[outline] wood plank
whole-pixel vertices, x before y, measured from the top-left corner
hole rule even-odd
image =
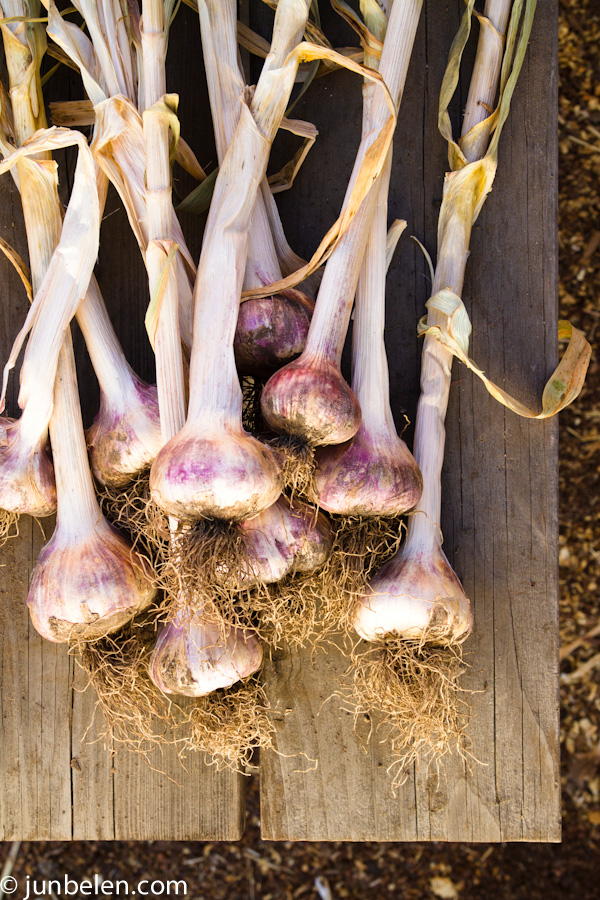
[[[262,836],[269,840],[322,840],[556,841],[560,839],[558,700],[557,517],[557,423],[523,422],[497,405],[469,373],[455,366],[448,421],[447,454],[443,472],[445,549],[475,607],[475,629],[464,650],[470,667],[464,679],[472,711],[470,732],[480,764],[469,770],[457,759],[448,763],[439,782],[419,768],[394,797],[385,771],[390,761],[388,750],[373,739],[364,752],[368,722],[356,724],[332,697],[347,665],[340,653],[277,655],[266,676],[269,695],[287,711],[277,726],[277,753],[264,753],[261,762]],[[556,133],[554,115],[557,85],[556,4],[539,4],[532,41],[501,144],[498,178],[474,231],[464,293],[474,330],[472,356],[492,377],[534,405],[556,361],[557,277]],[[463,7],[457,0],[442,8],[426,3],[400,116],[390,200],[390,216],[403,216],[435,258],[435,233],[446,151],[436,131],[437,98],[446,55]],[[355,144],[339,135],[358,132],[359,92],[344,75],[316,81],[297,115],[315,121],[322,133],[290,196],[281,195],[280,207],[288,236],[297,251],[308,255],[337,208],[340,173],[350,166]],[[424,264],[408,241],[402,241],[388,282],[390,372],[396,421],[404,410],[414,419],[417,396],[419,346],[413,331],[427,299],[428,280]],[[325,30],[340,44],[351,42],[325,9]],[[318,762],[304,772],[299,751]],[[454,103],[455,116],[464,103],[464,96]],[[335,131],[342,116],[346,131]]]
[[[97,740],[98,720],[94,721],[94,692],[85,689],[85,678],[63,648],[42,641],[29,625],[25,601],[29,577],[42,542],[38,526],[24,519],[19,540],[11,542],[2,554],[2,606],[0,610],[0,707],[3,725],[0,734],[0,839],[175,839],[236,840],[242,835],[244,819],[244,777],[228,772],[220,773],[204,764],[198,755],[189,760],[186,772],[171,751],[164,752],[159,773],[151,770],[143,760],[121,750],[114,759],[101,740]],[[147,301],[147,279],[138,250],[117,197],[112,194],[106,207],[97,275],[109,310],[130,363],[143,378],[153,380],[153,357],[142,324]],[[168,88],[181,91],[183,133],[204,164],[215,160],[201,61],[197,15],[182,6],[170,37]],[[27,300],[15,274],[2,256],[0,263],[2,282],[2,356],[3,360],[25,315]],[[7,176],[0,180],[0,226],[2,235],[26,258],[19,197]],[[98,406],[98,390],[82,341],[75,340],[83,412],[88,425]],[[51,83],[60,98],[77,99],[84,94],[75,75],[62,71]],[[187,216],[185,228],[194,257],[199,254],[203,220]],[[183,196],[192,186],[184,175],[176,182]],[[16,389],[12,390],[12,413],[16,412]]]

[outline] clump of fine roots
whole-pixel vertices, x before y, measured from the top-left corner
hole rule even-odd
[[[270,749],[273,745],[274,727],[269,713],[270,706],[263,688],[255,675],[246,681],[238,683],[226,690],[219,690],[197,700],[189,710],[186,723],[189,727],[189,736],[184,743],[186,748],[203,751],[208,762],[218,768],[229,767],[235,769],[242,769],[250,764],[253,753],[256,749]]]
[[[365,594],[371,574],[397,551],[401,541],[403,526],[400,517],[331,516],[334,527],[334,538],[332,551],[328,561],[321,571],[314,575],[305,590],[320,598],[320,617],[324,633],[339,632],[348,638],[356,636],[352,626],[352,614],[356,601]]]
[[[122,746],[146,755],[166,740],[172,721],[167,698],[158,690],[149,677],[148,665],[156,635],[156,608],[133,620],[119,631],[92,642],[82,640],[71,642],[70,649],[87,676],[89,684],[96,690],[96,704],[104,715],[100,735],[111,746]]]
[[[118,528],[128,533],[136,551],[151,560],[156,576],[155,586],[163,590],[165,598],[161,614],[165,621],[192,616],[201,602],[205,621],[221,626],[223,637],[231,626],[250,629],[263,641],[272,646],[304,646],[312,641],[316,631],[317,609],[322,584],[321,573],[306,575],[292,571],[277,584],[251,583],[253,572],[254,562],[249,554],[241,532],[234,524],[206,519],[185,527],[178,533],[175,545],[171,539],[168,518],[151,500],[147,471],[125,488],[102,487],[100,497],[104,514]]]
[[[18,535],[18,523],[19,515],[15,513],[6,510],[0,509],[0,547],[2,547],[9,539]]]
[[[166,567],[165,578],[169,601],[167,619],[192,613],[198,604],[198,597],[202,598],[203,617],[208,621],[219,624],[225,636],[230,626],[252,630],[260,640],[271,646],[278,647],[286,644],[292,647],[300,647],[310,643],[316,629],[317,615],[316,593],[312,583],[320,574],[295,574],[293,568],[279,583],[267,584],[259,581],[246,587],[241,572],[252,577],[254,562],[249,554],[242,534],[234,525],[206,520],[198,522],[182,534],[172,564]]]
[[[263,423],[260,405],[260,401],[262,390],[264,386],[264,381],[254,376],[241,376],[242,398],[242,422],[245,429],[255,434],[262,430]]]
[[[97,492],[103,513],[111,524],[129,536],[131,543],[136,552],[152,561],[155,571],[160,572],[168,557],[171,537],[168,518],[152,501],[149,483],[149,469],[146,469],[127,485],[117,487],[97,484]],[[159,575],[155,587],[161,587]]]
[[[458,682],[465,668],[461,643],[452,640],[447,630],[433,625],[420,638],[410,639],[389,635],[376,642],[361,641],[354,646],[347,676],[353,680],[342,691],[344,698],[351,703],[355,716],[377,713],[381,721],[378,729],[390,748],[392,760],[390,768],[394,787],[406,782],[411,767],[417,760],[429,770],[432,766],[439,772],[443,758],[456,750],[465,760],[474,760],[471,742],[466,732],[469,715],[469,705],[464,698],[465,691]]]
[[[269,443],[273,449],[282,456],[282,464],[284,489],[292,499],[296,496],[303,498],[308,502],[317,505],[317,494],[314,482],[314,475],[316,464],[314,448],[302,439],[296,436],[287,435],[272,439]]]
[[[128,624],[122,631],[92,643],[80,641],[70,646],[97,695],[96,704],[104,715],[99,737],[115,750],[121,747],[141,755],[149,762],[153,751],[162,751],[166,747],[172,748],[182,762],[189,752],[202,752],[207,763],[217,767],[244,770],[256,748],[272,746],[273,727],[269,715],[269,706],[265,693],[256,676],[227,689],[219,690],[200,698],[179,697],[172,699],[161,692],[149,676],[149,663],[155,640],[158,612],[157,608]]]
[[[250,629],[264,642],[274,647],[316,645],[333,632],[352,634],[351,615],[356,600],[364,594],[371,573],[396,552],[401,539],[402,527],[400,518],[330,516],[334,534],[332,550],[324,566],[310,574],[296,573],[293,568],[283,580],[274,584],[251,584],[241,574],[252,575],[254,564],[240,531],[234,524],[205,519],[184,527],[178,534],[175,544],[170,539],[168,517],[151,501],[148,476],[146,472],[125,488],[104,488],[101,495],[105,515],[119,528],[127,531],[137,552],[149,557],[157,574],[157,584],[165,593],[164,616],[166,620],[193,612],[201,601],[206,621],[219,623],[225,630],[231,626]],[[303,500],[309,500],[313,469],[312,452],[303,445],[296,449],[303,462],[305,475],[292,488]]]

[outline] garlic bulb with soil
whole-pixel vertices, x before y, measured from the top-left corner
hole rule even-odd
[[[317,512],[306,504],[296,500],[292,504],[283,496],[274,505],[253,518],[240,523],[239,527],[246,545],[247,569],[239,572],[240,581],[247,587],[257,583],[269,584],[277,582],[290,573],[297,574],[314,572],[324,565],[332,549],[333,539],[331,527],[325,515]]]
[[[178,617],[161,628],[149,664],[149,674],[155,685],[164,693],[197,697],[205,696],[216,690],[227,688],[255,673],[261,667],[263,659],[263,649],[257,638],[251,633],[239,628],[228,627],[224,630],[218,623],[204,621],[200,612]]]
[[[153,574],[148,564],[104,519],[98,505],[88,464],[71,342],[68,335],[63,346],[55,391],[54,413],[50,424],[58,504],[56,529],[51,539],[41,552],[31,582],[27,601],[34,626],[43,637],[55,642],[93,641],[116,630],[149,605],[156,594],[152,581]]]

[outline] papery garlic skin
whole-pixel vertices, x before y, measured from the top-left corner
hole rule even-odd
[[[318,513],[306,504],[296,501],[291,506],[288,500],[282,497],[277,502],[262,513],[238,525],[244,537],[248,559],[248,570],[239,573],[240,580],[247,586],[261,582],[266,584],[278,582],[289,573],[310,573],[323,566],[332,550],[333,536],[329,522],[323,513]]]
[[[317,451],[317,466],[314,477],[320,507],[329,512],[343,515],[386,516],[400,515],[412,509],[418,501],[422,491],[422,475],[404,441],[392,433],[381,436],[368,431],[363,424],[351,442],[336,446],[322,448]]]
[[[470,603],[458,579],[440,547],[431,550],[416,551],[404,548],[383,566],[370,583],[369,592],[360,598],[353,612],[352,623],[359,635],[367,641],[376,641],[390,634],[409,639],[420,639],[432,628],[450,642],[462,642],[471,632],[473,621]]]
[[[200,697],[219,689],[227,688],[255,673],[261,667],[263,659],[263,648],[256,637],[243,629],[231,628],[224,637],[218,624],[205,622],[199,613],[190,618],[179,618],[161,628],[149,664],[149,674],[155,685],[164,693]]]
[[[151,572],[148,565],[104,519],[99,518],[95,530],[81,537],[67,528],[62,529],[58,526],[53,536],[41,552],[32,578],[27,602],[34,627],[45,638],[54,642],[65,642],[81,640],[92,641],[117,630],[151,603],[156,593],[151,581]]]
[[[85,433],[92,470],[97,481],[102,484],[116,487],[124,485],[139,473],[150,466],[163,444],[160,427],[160,419],[156,387],[145,383],[132,373],[132,382],[123,403],[116,406],[110,404],[105,394],[101,394],[100,409],[92,425]]]
[[[300,355],[304,348],[314,305],[306,296],[297,291],[288,291],[282,294],[244,301],[240,305],[234,340],[234,348],[236,367],[240,373],[262,377],[268,376],[276,370]]]
[[[56,509],[56,490],[53,466],[48,453],[47,436],[30,441],[24,437],[25,412],[19,420],[0,416],[0,508],[19,515],[26,514],[36,517],[45,517],[51,515]]]
[[[361,412],[359,403],[350,387],[342,377],[338,366],[326,358],[308,356],[305,350],[301,357],[276,372],[268,381],[261,395],[261,408],[264,419],[274,431],[287,433],[304,439],[307,443],[317,445],[338,444],[350,440],[357,432],[361,422]]]
[[[188,422],[182,431],[159,452],[151,468],[150,487],[154,502],[168,514],[186,520],[207,517],[236,521],[251,517],[272,505],[281,493],[283,480],[280,466],[274,452],[240,428],[224,426],[220,431],[211,431]]]

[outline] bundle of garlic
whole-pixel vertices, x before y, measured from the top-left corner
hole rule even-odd
[[[453,143],[447,113],[473,12],[470,0],[441,91],[440,127],[452,150],[438,230],[438,259],[428,319],[419,326],[425,337],[414,459],[399,436],[391,413],[384,331],[387,210],[392,138],[422,4],[421,0],[360,0],[364,23],[342,2],[332,4],[359,28],[366,66],[333,51],[309,23],[311,0],[278,0],[271,46],[255,89],[246,87],[236,47],[236,0],[197,0],[219,167],[197,272],[175,213],[172,195],[174,157],[202,178],[202,168],[180,137],[177,95],[167,93],[165,63],[170,19],[178,4],[161,0],[74,0],[88,32],[68,22],[52,0],[42,0],[49,13],[48,33],[80,73],[89,100],[58,110],[65,121],[94,125],[90,148],[81,134],[45,127],[39,70],[46,43],[37,0],[0,0],[11,100],[0,91],[0,172],[13,167],[23,200],[33,285],[31,310],[8,363],[12,366],[30,330],[21,377],[21,419],[0,425],[0,506],[47,515],[58,502],[58,526],[33,575],[29,603],[36,627],[51,640],[73,643],[96,686],[108,736],[143,752],[169,740],[180,750],[201,749],[216,764],[243,765],[254,747],[271,745],[272,723],[259,679],[265,638],[273,645],[306,643],[324,611],[325,627],[351,624],[367,643],[353,648],[356,708],[381,710],[394,727],[391,741],[402,775],[417,752],[436,760],[455,743],[466,753],[457,689],[461,646],[473,625],[469,601],[441,549],[440,480],[452,353],[460,357],[502,402],[523,415],[534,415],[489,382],[468,358],[468,320],[460,297],[471,229],[494,178],[498,142],[528,37],[535,0],[496,0],[488,0],[461,140]],[[362,138],[341,214],[306,264],[287,246],[266,173],[270,147],[283,119],[300,63],[324,59],[364,77]],[[139,381],[125,361],[92,274],[108,180],[119,193],[147,268],[149,304],[145,324],[156,357],[157,391]],[[92,468],[116,514],[130,529],[135,550],[102,518],[86,458],[69,329],[76,314],[101,385],[101,412],[87,435]],[[544,394],[542,416],[554,413],[577,395],[589,352],[579,333],[561,326],[572,343]],[[262,413],[280,441],[265,443],[243,426],[240,372],[261,378],[275,370],[262,393]],[[75,143],[80,151],[71,199],[63,218],[51,150]],[[340,360],[356,292],[351,388],[341,376]],[[403,548],[368,582],[373,566],[401,544],[397,518],[415,507]],[[301,291],[326,261],[316,305]],[[303,500],[287,488],[290,467],[298,484],[315,474]],[[56,478],[46,449],[49,422]],[[12,254],[26,284],[25,266]],[[301,40],[315,34],[320,46]]]
[[[414,451],[423,476],[423,493],[409,521],[405,543],[396,555],[372,578],[368,589],[353,610],[352,619],[357,633],[372,646],[356,653],[356,697],[360,709],[380,709],[394,727],[391,740],[398,764],[397,779],[401,780],[416,757],[435,762],[456,745],[461,753],[469,753],[458,683],[461,668],[461,645],[470,633],[474,619],[469,602],[441,547],[441,474],[444,451],[444,421],[448,400],[453,352],[482,377],[493,395],[519,414],[542,418],[557,412],[579,393],[589,358],[589,346],[582,336],[563,323],[563,335],[572,337],[568,351],[544,391],[543,412],[537,416],[490,383],[466,356],[470,325],[460,298],[472,227],[492,186],[497,164],[498,142],[527,45],[536,1],[488,0],[482,25],[460,142],[453,142],[447,108],[457,84],[461,55],[469,34],[473,3],[469,0],[460,30],[452,48],[440,98],[439,128],[449,144],[452,171],[446,176],[438,226],[438,252],[428,317],[419,330],[425,335],[421,374],[421,394],[417,414]]]
[[[96,280],[93,275],[89,287],[76,313],[100,386],[100,409],[87,435],[94,474],[99,481],[121,485],[149,465],[160,445],[156,392],[135,375],[125,358],[109,318]],[[6,132],[2,135],[3,155],[11,152],[13,142],[21,143],[46,125],[41,87],[40,68],[46,45],[45,30],[40,22],[2,26],[10,82],[10,114],[14,122],[14,134]],[[51,154],[43,154],[38,161],[30,159],[17,166],[27,226],[33,281],[39,284],[43,275],[44,263],[33,248],[38,244],[51,253],[58,241],[62,224],[62,214],[59,200],[56,166],[47,165]],[[39,13],[39,3],[26,3],[21,0],[4,0],[0,7],[6,16],[16,19]]]
[[[87,456],[68,324],[88,286],[97,252],[100,218],[100,206],[93,161],[85,140],[63,129],[36,130],[43,115],[35,58],[44,40],[22,23],[3,27],[17,143],[24,144],[0,164],[0,173],[16,166],[24,209],[31,257],[34,297],[27,320],[16,341],[5,372],[3,401],[7,375],[29,331],[29,338],[21,371],[20,403],[24,413],[11,429],[15,441],[2,458],[2,479],[9,487],[22,486],[24,495],[40,493],[34,481],[27,484],[21,467],[28,442],[37,432],[36,446],[41,446],[49,423],[52,446],[57,506],[57,525],[53,536],[40,555],[30,586],[28,604],[34,625],[41,634],[52,641],[76,643],[81,640],[95,640],[115,630],[150,603],[155,595],[150,568],[103,518],[97,502]],[[78,144],[79,154],[71,198],[62,223],[56,188],[54,164],[48,160],[51,150]],[[17,15],[28,11],[24,4],[17,4]],[[40,170],[50,172],[50,182],[39,175]],[[29,61],[22,81],[22,60]]]

